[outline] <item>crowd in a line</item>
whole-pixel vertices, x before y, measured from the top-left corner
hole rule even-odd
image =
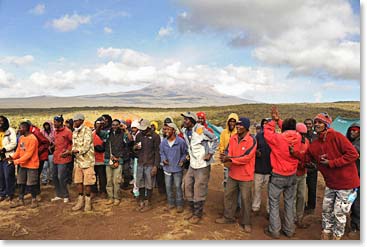
[[[52,183],[55,189],[55,197],[50,200],[68,203],[70,199],[68,186],[74,183],[78,193],[73,210],[92,210],[92,194],[104,199],[108,205],[119,206],[121,199],[121,189],[131,190],[137,202],[136,212],[145,212],[152,209],[153,188],[158,188],[159,194],[166,194],[168,211],[184,212],[184,203],[188,206],[184,219],[195,225],[201,221],[208,190],[213,155],[218,149],[221,162],[224,166],[224,215],[214,221],[218,224],[239,224],[247,235],[252,233],[252,215],[259,215],[262,191],[266,189],[268,195],[265,204],[269,223],[263,233],[277,240],[281,234],[292,238],[296,229],[310,227],[303,220],[305,215],[315,213],[318,170],[322,175],[326,184],[322,205],[322,226],[321,239],[341,240],[349,217],[352,232],[360,231],[359,180],[360,124],[352,124],[345,136],[331,128],[332,118],[326,113],[319,113],[312,119],[305,119],[303,123],[297,123],[294,118],[281,119],[277,108],[273,106],[270,112],[272,118],[264,118],[256,127],[256,135],[250,134],[250,119],[233,113],[228,116],[225,128],[218,138],[207,124],[205,112],[186,112],[181,114],[183,121],[183,128],[178,128],[171,117],[166,117],[160,130],[157,122],[145,119],[135,120],[114,120],[107,114],[97,118],[92,128],[86,126],[84,114],[76,114],[73,118],[65,121],[62,115],[54,117],[53,122],[45,122],[41,129],[26,120],[20,123],[18,132],[11,128],[7,117],[0,115],[0,201],[9,200],[11,208],[25,206],[25,194],[31,194],[31,208],[36,208],[41,200],[41,184]],[[283,199],[284,217],[280,218],[280,206],[281,194]],[[18,199],[13,198],[18,189]]]

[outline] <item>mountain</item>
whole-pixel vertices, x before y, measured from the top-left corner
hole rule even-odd
[[[72,107],[107,107],[111,106],[126,107],[151,107],[170,108],[187,107],[210,106],[217,106],[234,105],[250,103],[257,103],[254,101],[248,100],[233,96],[223,94],[217,91],[212,87],[205,85],[187,85],[183,86],[176,85],[172,86],[166,85],[161,86],[151,85],[141,89],[127,92],[111,93],[107,93],[92,95],[86,95],[65,97],[49,96],[40,96],[24,98],[0,98],[0,108],[49,108]]]

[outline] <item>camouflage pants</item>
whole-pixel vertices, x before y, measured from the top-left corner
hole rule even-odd
[[[343,236],[347,219],[347,214],[351,211],[347,201],[349,196],[353,191],[353,189],[347,190],[336,190],[325,187],[325,189],[322,208],[323,208],[322,215],[322,228],[324,232],[328,233],[332,233],[336,236],[339,237]]]

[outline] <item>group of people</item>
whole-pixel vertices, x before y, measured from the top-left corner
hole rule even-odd
[[[25,206],[24,197],[28,192],[32,196],[31,207],[36,208],[40,200],[41,184],[52,180],[55,190],[55,196],[51,201],[70,202],[68,186],[73,178],[78,194],[73,210],[92,211],[92,194],[100,195],[108,205],[119,206],[121,199],[121,189],[131,189],[137,201],[136,212],[145,212],[152,209],[153,188],[158,187],[158,193],[167,195],[167,211],[183,212],[185,201],[188,205],[187,213],[184,218],[194,225],[201,221],[208,190],[211,167],[215,152],[219,151],[220,160],[224,166],[224,205],[223,216],[214,221],[218,224],[237,224],[236,213],[239,209],[238,222],[246,234],[252,232],[252,215],[259,215],[263,190],[267,187],[267,199],[265,203],[269,224],[264,230],[265,234],[276,239],[282,234],[292,238],[296,228],[308,228],[303,219],[305,214],[313,214],[316,206],[317,171],[323,175],[326,185],[322,207],[322,228],[321,239],[341,239],[345,230],[347,215],[351,212],[352,231],[359,231],[359,146],[360,125],[352,125],[345,136],[330,127],[332,120],[328,113],[320,113],[313,119],[308,119],[298,124],[294,118],[281,119],[277,108],[273,106],[270,113],[272,118],[264,118],[256,128],[256,136],[250,133],[250,119],[233,113],[229,115],[219,139],[207,124],[205,112],[186,112],[181,114],[183,121],[182,128],[178,128],[172,117],[166,117],[160,130],[157,122],[145,120],[114,120],[107,114],[99,117],[91,128],[84,124],[85,118],[83,114],[76,114],[71,121],[65,121],[62,115],[54,117],[53,122],[45,122],[41,131],[28,120],[21,122],[17,134],[5,116],[0,116],[0,201],[10,200],[10,208]],[[283,193],[284,223],[280,217],[280,198]],[[14,200],[16,184],[19,189],[19,198]]]

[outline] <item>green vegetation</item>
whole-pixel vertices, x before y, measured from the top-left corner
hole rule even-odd
[[[214,124],[224,126],[227,118],[230,113],[234,112],[241,116],[245,116],[251,118],[251,123],[260,122],[262,118],[269,117],[271,104],[244,104],[231,106],[213,107],[183,108],[147,108],[115,107],[105,107],[91,108],[87,107],[79,108],[62,108],[40,109],[0,109],[1,114],[6,116],[10,119],[12,127],[17,127],[22,120],[27,119],[31,120],[35,125],[40,126],[47,120],[51,120],[56,115],[63,114],[65,119],[72,118],[75,112],[79,112],[83,113],[89,121],[94,122],[96,118],[104,114],[110,114],[112,118],[123,119],[137,119],[144,118],[157,121],[161,124],[166,116],[172,116],[179,125],[182,121],[181,113],[187,111],[197,112],[202,111],[206,112],[208,120]],[[327,112],[331,115],[333,119],[339,116],[350,118],[360,118],[360,102],[337,102],[335,103],[311,103],[281,104],[277,105],[282,118],[293,117],[302,122],[306,118],[313,118],[318,112]]]

